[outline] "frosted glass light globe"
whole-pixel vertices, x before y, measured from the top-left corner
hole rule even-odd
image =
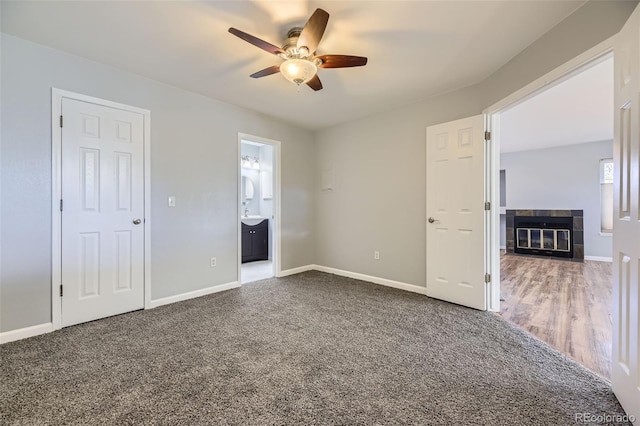
[[[280,71],[285,78],[297,85],[305,83],[312,79],[317,74],[317,67],[315,63],[305,59],[289,59],[280,64]]]

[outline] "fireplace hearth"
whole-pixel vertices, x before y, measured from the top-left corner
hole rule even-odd
[[[576,261],[584,261],[583,228],[583,210],[506,210],[506,217],[506,252],[510,253],[564,258]]]

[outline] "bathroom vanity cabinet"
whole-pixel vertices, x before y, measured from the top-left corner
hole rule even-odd
[[[268,228],[268,219],[266,219],[256,225],[248,225],[242,222],[242,239],[241,243],[242,249],[242,263],[261,260],[268,260],[269,235]]]

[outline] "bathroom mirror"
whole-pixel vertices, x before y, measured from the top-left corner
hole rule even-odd
[[[242,192],[242,201],[245,202],[253,199],[254,195],[254,186],[252,181],[250,177],[246,176],[242,176],[241,182]]]

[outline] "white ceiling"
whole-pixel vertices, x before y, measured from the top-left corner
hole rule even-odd
[[[609,58],[523,102],[501,114],[500,133],[501,152],[512,152],[608,140],[613,140],[613,84],[613,59]]]
[[[200,2],[190,1],[69,1],[2,1],[2,31],[188,90],[268,114],[309,129],[317,129],[391,109],[481,81],[582,5],[585,0],[571,1],[398,1],[313,1],[237,0]],[[344,69],[320,69],[319,74],[325,88],[317,93],[305,86],[299,91],[279,74],[252,80],[249,74],[280,62],[277,58],[229,34],[227,30],[232,26],[277,45],[281,44],[288,29],[303,24],[318,6],[330,12],[329,23],[317,54],[349,54],[369,57],[367,67]]]

